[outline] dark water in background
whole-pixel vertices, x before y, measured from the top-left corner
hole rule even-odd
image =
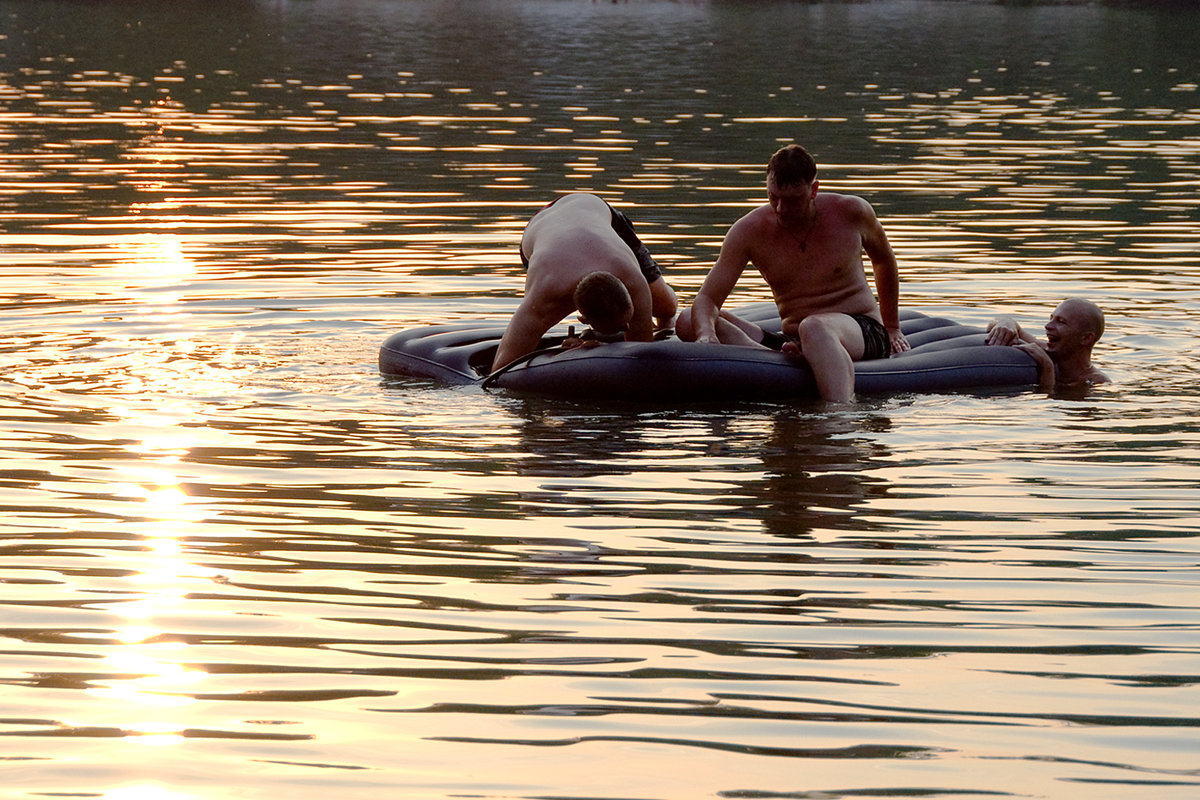
[[[534,1],[96,3],[0,2],[0,765],[7,797],[62,795],[144,800],[221,797],[757,798],[914,797],[1194,798],[1199,789],[1197,610],[1200,450],[1195,346],[1200,308],[1200,62],[1196,11],[887,0],[852,4]],[[1037,325],[1064,295],[1089,295],[1110,313],[1097,361],[1117,382],[1084,398],[972,393],[871,399],[848,411],[808,405],[668,408],[567,404],[380,379],[373,364],[379,342],[396,329],[448,319],[503,319],[521,292],[517,239],[528,214],[561,191],[594,190],[630,212],[685,302],[695,294],[729,223],[764,198],[762,164],[776,146],[796,139],[818,154],[824,188],[865,195],[885,222],[902,266],[902,303],[978,323],[1003,310]],[[762,283],[746,277],[737,299],[766,298]]]

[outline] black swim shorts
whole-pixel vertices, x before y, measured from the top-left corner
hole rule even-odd
[[[872,316],[861,315],[849,315],[859,324],[864,340],[864,354],[861,360],[872,360],[890,357],[891,351],[890,337],[885,327]],[[783,345],[789,341],[796,341],[780,333],[765,330],[761,341],[763,345],[775,350],[782,350]]]
[[[872,360],[890,357],[891,351],[890,337],[884,325],[873,317],[866,315],[851,315],[858,323],[862,331],[864,342],[864,353],[861,360]]]
[[[618,211],[610,205],[612,228],[629,247],[633,252],[639,264],[640,270],[649,284],[662,277],[661,270],[645,246],[636,235],[631,222],[622,212]]]

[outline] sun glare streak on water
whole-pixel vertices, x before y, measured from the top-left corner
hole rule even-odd
[[[373,3],[344,0],[236,3],[199,7],[0,2],[0,599],[0,727],[7,793],[160,800],[221,796],[583,798],[1045,797],[1190,797],[1196,794],[1200,449],[1195,348],[1200,292],[1200,120],[1194,12],[1148,8],[885,0],[863,3],[592,3],[574,0]],[[874,205],[901,260],[903,304],[977,324],[1007,312],[1036,329],[1063,296],[1091,296],[1109,315],[1097,359],[1115,383],[1079,397],[978,393],[874,398],[842,410],[819,406],[666,407],[558,402],[379,377],[378,343],[397,329],[450,320],[504,320],[523,289],[517,249],[524,220],[559,192],[594,191],[628,212],[685,303],[698,290],[731,222],[764,200],[763,164],[773,148],[798,139],[817,153],[822,190],[861,194]],[[770,298],[762,280],[747,272],[737,302]]]

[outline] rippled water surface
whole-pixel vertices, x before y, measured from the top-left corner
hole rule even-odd
[[[936,797],[1191,798],[1200,795],[1200,365],[1195,354],[1200,325],[1200,16],[1185,9],[886,0],[856,3],[477,0],[98,3],[0,1],[0,770],[4,796],[161,800],[354,797],[623,799]],[[902,266],[902,305],[980,324],[1001,311],[1037,327],[1063,296],[1090,296],[1109,313],[1096,360],[1115,382],[1083,396],[973,392],[866,399],[850,409],[814,404],[674,407],[565,403],[381,377],[374,366],[379,342],[398,329],[447,320],[504,320],[523,288],[516,244],[527,216],[561,191],[595,191],[630,213],[685,303],[696,293],[729,223],[764,198],[762,166],[772,150],[790,140],[809,145],[821,163],[823,188],[866,196],[886,225]],[[769,297],[748,274],[733,302]]]

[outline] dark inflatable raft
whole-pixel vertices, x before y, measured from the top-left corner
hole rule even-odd
[[[423,378],[456,385],[478,384],[490,388],[577,399],[681,401],[743,400],[762,401],[817,398],[818,392],[812,373],[801,358],[763,349],[685,342],[672,337],[650,343],[619,343],[566,351],[558,349],[568,330],[560,325],[545,336],[538,351],[491,375],[486,374],[506,323],[438,324],[393,334],[383,343],[379,355],[379,369],[383,374]],[[887,359],[857,362],[855,388],[859,395],[1029,386],[1037,384],[1037,368],[1031,357],[1015,348],[984,345],[984,329],[961,325],[950,320],[903,309],[900,324],[913,349]],[[773,302],[741,307],[735,313],[777,331],[780,323]]]

